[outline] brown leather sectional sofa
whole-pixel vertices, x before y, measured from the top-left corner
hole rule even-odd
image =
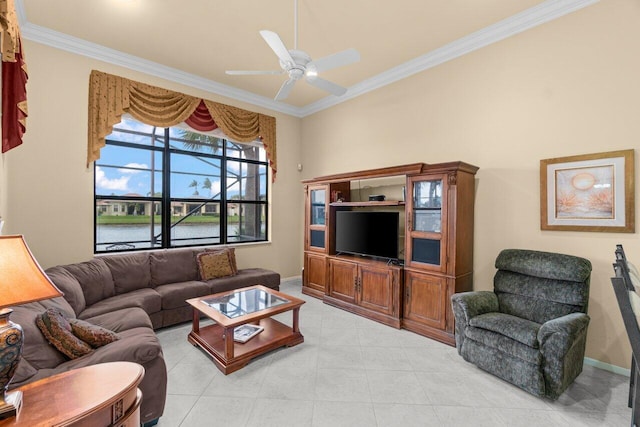
[[[279,290],[280,274],[262,268],[240,269],[237,274],[205,281],[200,280],[196,256],[205,249],[185,249],[130,253],[100,256],[86,262],[53,267],[46,270],[47,274],[63,293],[64,297],[13,307],[12,321],[21,325],[24,331],[23,356],[10,387],[14,388],[62,372],[99,363],[118,361],[128,361],[141,364],[145,369],[145,375],[140,387],[144,397],[141,406],[141,422],[148,426],[154,425],[163,413],[166,395],[167,373],[161,346],[153,330],[192,320],[192,309],[184,300],[228,290],[259,284]],[[49,308],[58,309],[65,317],[81,319],[116,332],[120,339],[79,358],[70,360],[48,343],[36,325],[35,318]]]

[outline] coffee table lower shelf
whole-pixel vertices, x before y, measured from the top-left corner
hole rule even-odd
[[[300,331],[295,331],[290,327],[272,318],[265,318],[255,322],[265,329],[245,343],[234,342],[232,336],[225,340],[225,328],[218,324],[209,325],[204,327],[199,327],[197,331],[193,329],[188,336],[188,341],[194,345],[198,346],[213,358],[214,363],[225,375],[233,372],[241,368],[254,358],[277,348],[285,346],[294,346],[303,342],[304,338]]]

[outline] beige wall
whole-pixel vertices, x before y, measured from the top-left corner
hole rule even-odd
[[[277,179],[271,190],[272,226],[271,231],[272,243],[247,246],[236,249],[239,267],[260,266],[278,271],[284,278],[300,275],[302,236],[291,231],[302,228],[300,174],[295,167],[300,161],[300,119],[223,98],[219,96],[34,43],[25,42],[30,76],[28,86],[29,102],[28,128],[23,145],[3,155],[5,180],[0,186],[0,214],[7,219],[4,233],[22,233],[43,267],[86,260],[93,256],[93,167],[86,169],[88,79],[91,70],[96,69],[136,80],[276,116],[277,122],[278,154],[278,170]],[[6,204],[1,201],[6,193]]]
[[[638,234],[540,231],[539,222],[539,159],[639,147],[640,132],[640,3],[633,0],[604,1],[582,10],[304,119],[302,129],[304,177],[421,161],[429,163],[462,160],[481,167],[477,175],[474,286],[478,290],[491,290],[495,256],[502,248],[527,248],[560,252],[582,256],[591,260],[593,268],[589,313],[591,317],[586,356],[606,363],[629,368],[630,350],[610,281],[615,244],[623,243],[631,259],[640,259]],[[636,152],[636,171],[640,171]]]

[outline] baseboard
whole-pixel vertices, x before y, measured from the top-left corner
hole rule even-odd
[[[286,282],[300,281],[302,280],[302,276],[291,276],[293,277],[281,278],[281,283]]]
[[[630,369],[627,369],[600,361],[586,357],[584,359],[584,364],[598,368],[604,370],[617,374],[622,375],[629,377],[630,375]]]

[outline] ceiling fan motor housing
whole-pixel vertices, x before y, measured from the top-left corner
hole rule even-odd
[[[307,64],[311,62],[311,58],[306,52],[292,49],[288,51],[294,61],[294,64],[286,63],[281,60],[280,65],[288,74],[291,79],[297,80],[303,77],[307,70]]]

